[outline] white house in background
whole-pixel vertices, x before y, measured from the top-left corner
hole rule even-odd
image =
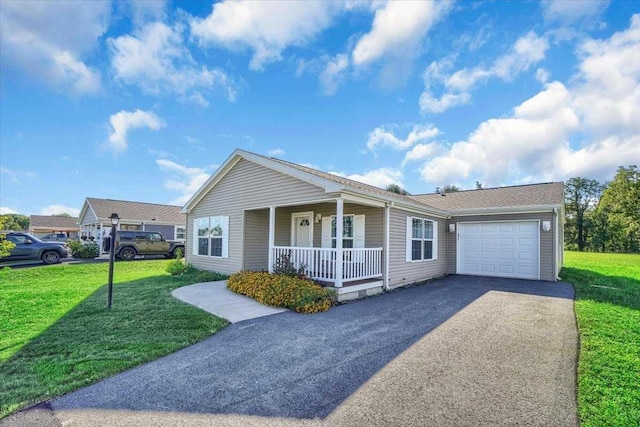
[[[186,257],[188,262],[199,268],[231,273],[241,270],[272,270],[275,263],[286,258],[296,265],[303,265],[308,276],[336,289],[341,300],[359,297],[449,274],[464,274],[555,281],[562,265],[563,241],[563,183],[559,182],[464,191],[453,193],[404,196],[362,183],[275,158],[270,158],[237,149],[182,208],[187,217]]]
[[[77,222],[80,228],[80,236],[94,237],[102,251],[102,238],[110,233],[110,217],[112,213],[117,213],[120,218],[118,230],[127,230],[154,231],[160,232],[167,240],[186,240],[186,215],[182,213],[180,206],[167,205],[108,199],[86,198],[79,215]]]

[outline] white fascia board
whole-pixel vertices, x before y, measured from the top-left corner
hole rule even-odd
[[[379,206],[389,205],[402,210],[409,210],[423,214],[427,214],[440,217],[447,218],[451,216],[449,212],[416,203],[409,202],[386,196],[374,194],[351,187],[343,191],[342,195],[345,201],[356,200],[355,196],[365,200],[372,200],[367,203]]]
[[[550,212],[562,206],[560,205],[532,205],[528,206],[502,207],[475,209],[465,209],[452,211],[451,215],[455,217],[458,216],[473,216],[478,215],[501,214],[514,214],[529,213]]]
[[[389,206],[389,207],[404,211],[421,215],[426,215],[443,219],[447,219],[451,218],[451,214],[448,212],[424,206],[408,204],[399,203],[396,199],[386,204]]]
[[[78,225],[82,225],[82,223],[81,222],[86,212],[88,204],[88,202],[85,198],[85,200],[82,207],[77,219],[76,224]]]
[[[198,203],[215,184],[240,160],[240,156],[238,154],[239,149],[236,149],[225,161],[193,195],[180,211],[186,214],[190,212],[194,205]]]
[[[96,219],[96,222],[100,220],[88,200],[88,198],[85,198],[85,201],[78,217],[78,219],[76,223],[79,225],[83,225],[81,222],[85,214],[86,214],[87,208],[90,209]]]

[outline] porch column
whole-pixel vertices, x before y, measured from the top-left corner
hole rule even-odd
[[[343,209],[344,205],[343,199],[339,198],[336,201],[336,259],[335,274],[336,274],[334,287],[342,287],[343,273]]]
[[[269,230],[268,239],[269,243],[268,260],[268,270],[271,274],[273,272],[274,256],[274,250],[273,248],[275,244],[275,217],[276,209],[274,205],[269,208]]]
[[[100,231],[96,237],[96,241],[98,244],[100,253],[105,252],[109,252],[103,250],[102,238],[104,231],[103,224],[101,221],[100,226]],[[97,225],[96,228],[97,230]]]

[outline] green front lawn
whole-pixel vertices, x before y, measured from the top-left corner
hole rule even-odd
[[[182,277],[169,276],[165,271],[168,260],[120,262],[115,263],[113,308],[109,312],[106,308],[106,287],[108,263],[63,265],[14,270],[0,270],[0,386],[0,418],[23,407],[57,396],[185,347],[213,334],[225,326],[227,322],[173,298],[170,293],[173,289],[199,281],[196,273]]]
[[[583,426],[640,426],[640,255],[565,252],[565,265],[561,274],[562,279],[573,284],[576,290],[576,300],[575,307],[580,337],[580,351],[578,367],[578,400],[580,419]]]

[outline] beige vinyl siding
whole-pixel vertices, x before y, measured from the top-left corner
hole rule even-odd
[[[555,244],[555,219],[552,211],[547,213],[530,213],[491,215],[469,216],[456,216],[452,217],[449,223],[467,222],[478,222],[482,221],[491,222],[528,220],[551,221],[552,227],[552,232],[543,232],[540,225],[540,252],[539,256],[540,264],[540,280],[555,281],[556,279],[555,271],[556,267],[554,250]],[[456,274],[457,234],[457,226],[456,233],[446,233],[448,255],[447,256],[447,274]]]
[[[88,205],[82,218],[81,217],[79,222],[81,225],[92,224],[93,224],[97,222],[97,218],[94,214],[92,210]]]
[[[383,247],[383,223],[384,217],[383,212],[383,208],[372,207],[348,203],[344,203],[343,212],[344,215],[365,215],[365,248]],[[294,206],[282,209],[288,211],[289,217],[289,230],[287,234],[288,239],[285,245],[291,245],[291,219],[290,215],[294,213],[312,211],[314,216],[313,233],[313,247],[321,247],[322,243],[322,222],[315,223],[315,215],[320,214],[323,218],[328,217],[336,214],[336,203],[322,203],[316,204]]]
[[[286,204],[327,198],[324,189],[246,160],[241,158],[227,173],[197,204],[188,215],[187,222],[187,261],[198,268],[217,271],[228,274],[241,270],[243,266],[243,244],[244,210],[282,204]],[[228,258],[216,258],[205,256],[193,255],[192,251],[193,243],[193,218],[213,216],[229,216],[229,240],[228,244],[229,254]]]
[[[390,248],[389,257],[389,286],[393,287],[407,285],[433,278],[442,276],[446,274],[446,248],[447,240],[445,236],[446,219],[412,213],[394,208],[390,208],[389,241]],[[406,237],[407,217],[417,217],[437,221],[438,224],[437,233],[438,231],[437,260],[406,262]]]
[[[269,222],[269,209],[245,211],[244,252],[244,264],[243,269],[248,270],[266,270],[268,265],[268,233],[264,230],[268,230]]]

